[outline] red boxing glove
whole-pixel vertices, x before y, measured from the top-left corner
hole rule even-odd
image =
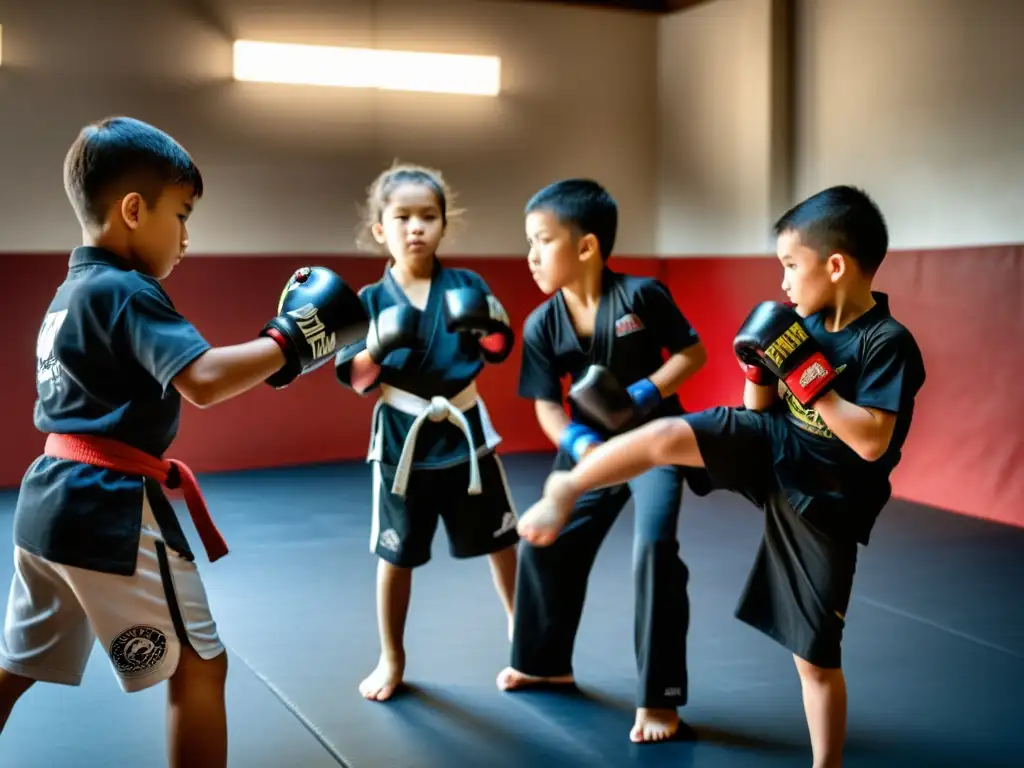
[[[481,347],[495,355],[503,355],[507,350],[509,345],[506,335],[497,333],[479,338],[479,343]]]
[[[742,361],[739,361],[740,366],[744,373],[746,379],[759,386],[765,386],[769,385],[768,376],[768,371],[759,365],[746,363]]]

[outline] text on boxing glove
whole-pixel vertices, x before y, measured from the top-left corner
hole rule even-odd
[[[319,317],[318,310],[313,304],[307,304],[297,309],[291,310],[285,313],[294,319],[299,330],[310,347],[312,356],[316,358],[324,357],[333,353],[336,347],[336,334],[332,332],[328,333],[325,325]]]

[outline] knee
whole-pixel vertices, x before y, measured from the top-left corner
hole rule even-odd
[[[11,672],[5,669],[0,669],[0,707],[5,705],[11,706],[34,684],[34,680]]]
[[[516,556],[520,567],[542,567],[549,562],[556,562],[565,556],[561,554],[562,548],[562,540],[560,536],[549,546],[536,546],[524,540],[520,541],[516,549]]]
[[[674,557],[678,554],[679,544],[674,535],[667,533],[660,535],[654,531],[638,534],[634,541],[634,564],[638,565],[647,559],[654,557],[659,558],[667,556]]]
[[[675,555],[679,549],[678,520],[678,502],[675,508],[670,507],[672,499],[659,499],[637,498],[636,523],[634,533],[634,546],[637,554],[653,553]]]
[[[224,690],[228,669],[228,655],[226,650],[211,659],[204,659],[194,650],[189,647],[184,647],[181,652],[177,669],[171,679],[172,689],[180,689],[184,686],[191,687],[199,687],[209,690]]]
[[[397,565],[383,558],[378,558],[378,577],[388,582],[398,583],[405,581],[411,582],[413,572],[418,565]]]
[[[659,498],[650,498],[648,494],[637,493],[636,518],[634,533],[634,554],[640,556],[675,557],[679,551],[678,517],[679,499],[676,494],[661,494]]]
[[[496,551],[489,554],[489,558],[493,561],[501,562],[504,561],[513,561],[517,558],[518,546],[516,542],[504,548]]]
[[[647,433],[645,443],[648,447],[651,458],[656,465],[670,465],[675,463],[675,457],[680,456],[680,450],[692,437],[692,430],[686,421],[677,417],[664,417],[651,422],[644,427]]]
[[[808,684],[823,685],[842,677],[843,673],[841,667],[829,668],[821,667],[797,656],[793,656],[799,676],[802,682]]]
[[[202,661],[207,670],[206,674],[221,685],[223,685],[226,679],[228,671],[228,654],[226,649],[217,656],[211,659]]]
[[[664,578],[681,579],[683,583],[687,583],[689,576],[689,570],[679,554],[679,544],[675,537],[658,538],[641,536],[634,541],[633,558],[633,570],[635,578],[646,579],[650,575],[658,579]]]

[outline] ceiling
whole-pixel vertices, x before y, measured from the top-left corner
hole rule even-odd
[[[708,0],[505,0],[511,2],[527,2],[608,8],[659,14],[670,13],[697,5]]]

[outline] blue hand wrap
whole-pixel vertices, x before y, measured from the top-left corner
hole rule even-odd
[[[648,413],[661,402],[662,398],[659,390],[649,378],[643,378],[627,387],[627,391],[640,413],[644,415]]]
[[[594,430],[574,422],[570,422],[560,435],[559,447],[569,453],[576,462],[580,461],[583,451],[592,444],[601,443],[601,438]]]

